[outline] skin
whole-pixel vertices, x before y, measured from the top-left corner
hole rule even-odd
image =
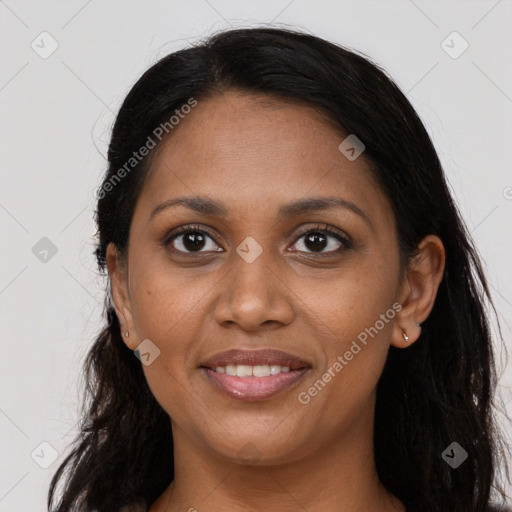
[[[419,338],[422,323],[431,312],[444,267],[445,255],[441,240],[431,234],[421,241],[418,255],[407,268],[400,268],[396,226],[390,203],[373,178],[363,155],[351,162],[337,148],[345,136],[329,125],[319,113],[308,107],[271,98],[230,91],[199,102],[160,147],[134,211],[127,255],[119,254],[111,243],[106,254],[114,301],[126,345],[133,350],[145,339],[150,339],[162,352],[144,371],[153,394],[172,420],[176,479],[151,507],[150,512],[177,511],[305,511],[396,512],[406,508],[381,485],[375,468],[373,450],[373,424],[376,386],[391,345],[404,349]],[[197,366],[217,352],[233,348],[278,348],[309,361],[312,367],[296,387],[264,401],[242,402],[215,390]],[[299,403],[298,394],[309,389],[365,329],[375,324],[397,302],[403,307],[308,404]],[[332,195],[351,202],[363,211],[367,220],[345,207],[299,214],[279,220],[278,207],[297,199]],[[228,211],[226,218],[194,211],[184,206],[169,207],[149,219],[154,208],[170,198],[201,195],[222,203]],[[182,234],[164,247],[160,240],[179,226],[192,224],[212,229],[215,239],[205,235],[205,244],[193,253]],[[302,233],[320,223],[352,237],[353,247],[347,248],[330,234],[317,251]],[[235,250],[250,235],[264,250],[251,264],[245,261]]]

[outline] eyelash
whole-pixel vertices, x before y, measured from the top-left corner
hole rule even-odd
[[[306,252],[306,254],[311,255],[320,256],[320,257],[338,253],[347,249],[351,249],[353,245],[352,241],[349,236],[345,236],[331,228],[325,224],[318,224],[316,227],[310,228],[299,234],[295,240],[294,245],[302,238],[312,233],[319,233],[326,234],[335,238],[342,243],[342,247],[335,250],[324,252]],[[172,241],[181,235],[192,233],[198,233],[207,235],[214,241],[216,245],[219,245],[215,239],[216,235],[206,227],[197,225],[186,225],[178,228],[168,235],[166,235],[162,241],[162,245],[166,248],[170,245]],[[172,251],[181,254],[191,255],[204,253],[206,251],[188,252],[172,249]],[[306,251],[296,251],[303,253]]]

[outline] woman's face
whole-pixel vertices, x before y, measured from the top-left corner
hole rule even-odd
[[[363,156],[350,161],[338,148],[345,137],[328,125],[314,109],[263,97],[230,92],[200,102],[177,125],[159,152],[136,205],[131,227],[127,264],[112,282],[117,311],[130,337],[122,339],[133,350],[145,339],[144,371],[151,390],[172,420],[174,437],[215,455],[237,461],[258,460],[261,465],[290,462],[322,447],[371,428],[376,385],[383,368],[390,344],[401,336],[396,315],[401,296],[400,268],[395,222],[390,203],[372,177]],[[297,357],[303,369],[262,377],[238,377],[203,367],[218,353],[232,349],[254,351],[265,349],[279,350]],[[245,359],[257,363],[234,371],[277,372],[281,364],[271,356],[269,370],[259,359]],[[157,208],[174,198],[200,198],[219,205],[214,208],[196,200],[197,209],[183,204]],[[341,203],[318,209],[311,199],[336,198]],[[171,238],[177,228],[191,226],[191,233]]]

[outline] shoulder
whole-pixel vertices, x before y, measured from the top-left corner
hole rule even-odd
[[[134,504],[132,505],[128,505],[123,507],[118,511],[121,512],[148,512],[149,508],[145,505],[141,504]]]
[[[506,505],[490,504],[486,510],[486,512],[512,512],[512,507]],[[413,510],[408,508],[406,512],[416,512],[416,509]],[[420,512],[419,508],[417,512]]]

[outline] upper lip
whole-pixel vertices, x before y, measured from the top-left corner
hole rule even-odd
[[[215,354],[203,362],[200,366],[207,367],[212,369],[219,366],[225,366],[229,364],[242,364],[254,366],[259,365],[278,365],[290,367],[291,370],[299,369],[312,366],[310,364],[299,357],[279,350],[271,349],[248,350],[236,349],[226,350]]]

